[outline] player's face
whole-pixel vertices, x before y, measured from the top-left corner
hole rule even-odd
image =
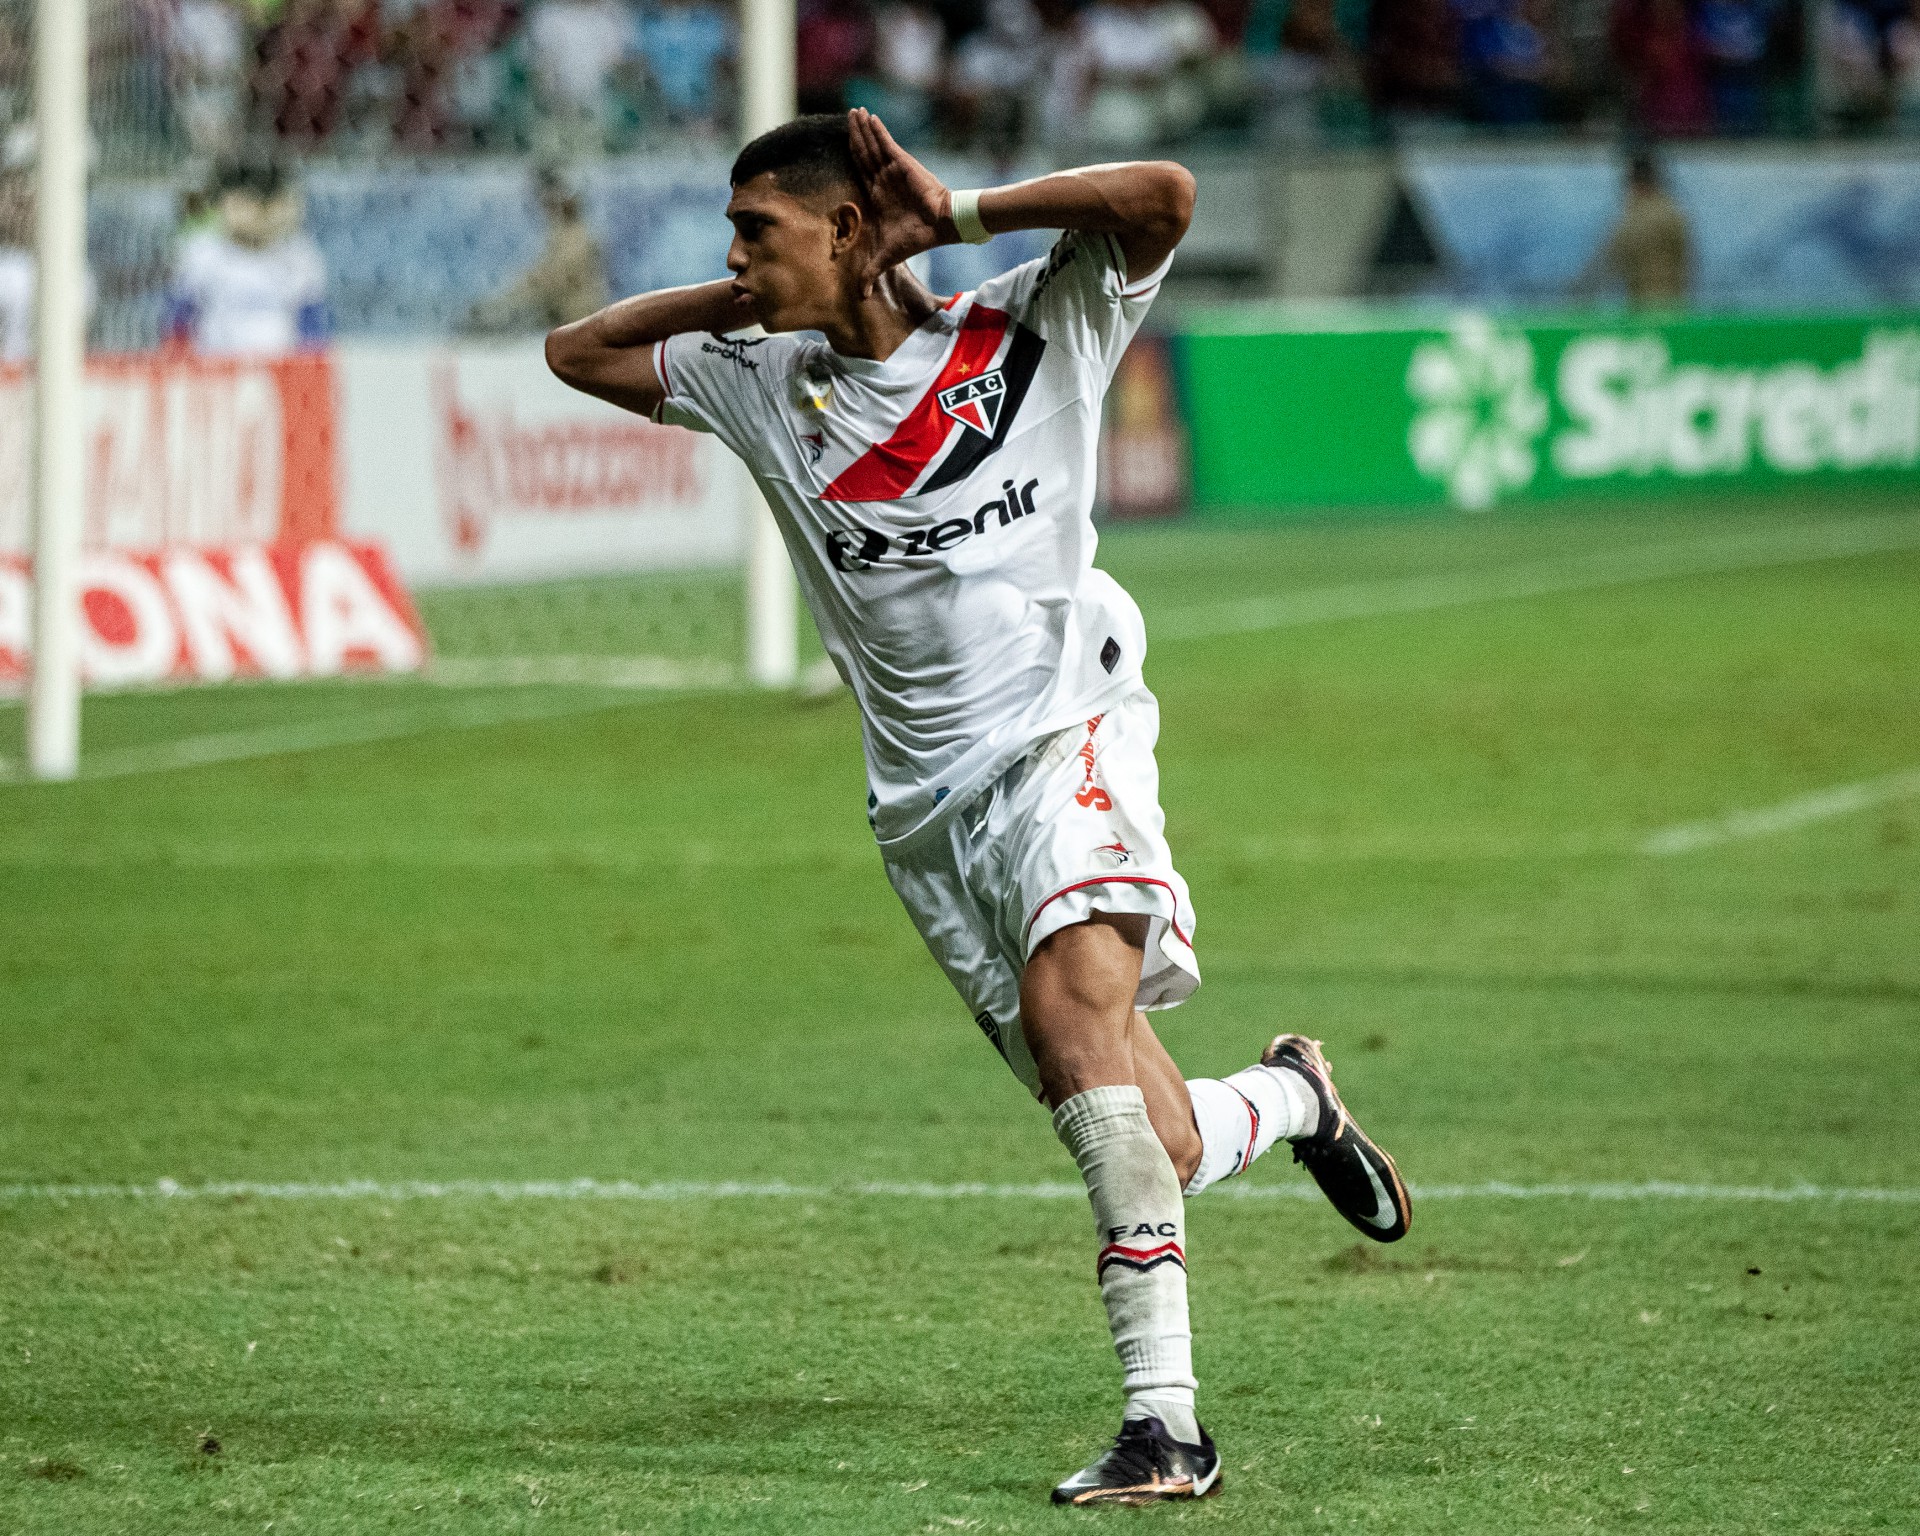
[[[726,214],[735,229],[727,260],[736,288],[751,297],[758,322],[771,332],[821,328],[840,315],[850,265],[847,256],[858,221],[857,211],[846,201],[827,196],[802,200],[779,190],[770,172],[734,189]]]

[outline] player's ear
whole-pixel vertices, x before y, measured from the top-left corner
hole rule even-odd
[[[850,200],[837,204],[830,215],[832,230],[832,248],[836,257],[850,250],[859,242],[866,222],[863,211],[857,202]]]

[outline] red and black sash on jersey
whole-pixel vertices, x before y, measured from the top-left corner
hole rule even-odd
[[[1036,373],[1046,342],[1005,312],[975,303],[962,321],[954,347],[936,378],[886,441],[874,445],[839,474],[820,495],[820,500],[861,502],[892,500],[939,490],[963,480],[1002,445]],[[940,398],[997,372],[1000,386],[996,399],[944,409]],[[944,454],[929,474],[926,469],[945,448]],[[1006,343],[998,365],[992,361]],[[958,440],[947,446],[958,426]]]

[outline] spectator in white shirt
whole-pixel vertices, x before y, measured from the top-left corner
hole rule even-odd
[[[30,358],[33,349],[36,260],[33,248],[34,228],[34,193],[31,169],[9,167],[0,173],[0,363],[16,365]]]
[[[956,47],[949,80],[950,100],[970,131],[970,138],[1002,164],[1009,163],[1022,145],[1037,134],[1043,141],[1057,137],[1048,131],[1076,118],[1079,104],[1074,73],[1057,67],[1074,46],[1071,29],[1049,29],[1032,0],[988,0],[985,25],[966,36]],[[1065,111],[1047,111],[1049,99],[1058,94],[1055,78],[1064,74],[1069,91]]]
[[[880,8],[875,17],[874,76],[871,85],[871,108],[884,118],[899,141],[910,145],[924,142],[931,130],[936,96],[941,87],[945,66],[945,29],[930,0],[894,0]]]
[[[241,124],[246,47],[245,25],[235,0],[179,0],[167,35],[169,73],[174,110],[193,152],[212,155],[229,152],[238,140]]]
[[[35,157],[37,136],[31,124],[13,129],[0,143],[0,364],[19,365],[32,358],[36,343],[36,292],[37,286]],[[87,272],[85,302],[90,316],[97,296],[92,271]]]
[[[1196,127],[1207,109],[1202,73],[1218,49],[1217,37],[1206,13],[1190,0],[1100,0],[1082,14],[1080,31],[1085,50],[1089,90],[1082,133],[1088,142],[1116,149],[1138,149],[1179,137]]]
[[[303,201],[276,163],[258,160],[224,168],[217,183],[218,224],[183,241],[178,254],[170,298],[169,330],[174,338],[209,356],[270,357],[323,347],[330,334],[325,263],[315,243],[302,227]]]
[[[604,140],[604,120],[608,106],[608,86],[616,71],[637,57],[639,45],[638,19],[633,8],[622,0],[545,0],[529,19],[527,34],[540,106],[556,141],[550,148],[563,153],[600,148]]]

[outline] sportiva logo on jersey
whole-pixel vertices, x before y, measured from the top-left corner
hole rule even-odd
[[[834,568],[847,573],[869,569],[891,553],[910,558],[947,550],[969,538],[986,533],[990,527],[1003,527],[1035,512],[1036,477],[1017,489],[1012,480],[1003,481],[1003,496],[978,508],[971,517],[958,517],[891,535],[864,525],[832,530],[826,536],[827,555]]]
[[[713,340],[702,341],[700,349],[703,353],[714,355],[749,372],[758,371],[759,361],[748,355],[749,349],[760,346],[766,338],[730,338],[718,337]]]
[[[996,430],[1006,392],[1003,371],[998,368],[940,391],[937,396],[938,405],[945,414],[972,431],[990,439]]]

